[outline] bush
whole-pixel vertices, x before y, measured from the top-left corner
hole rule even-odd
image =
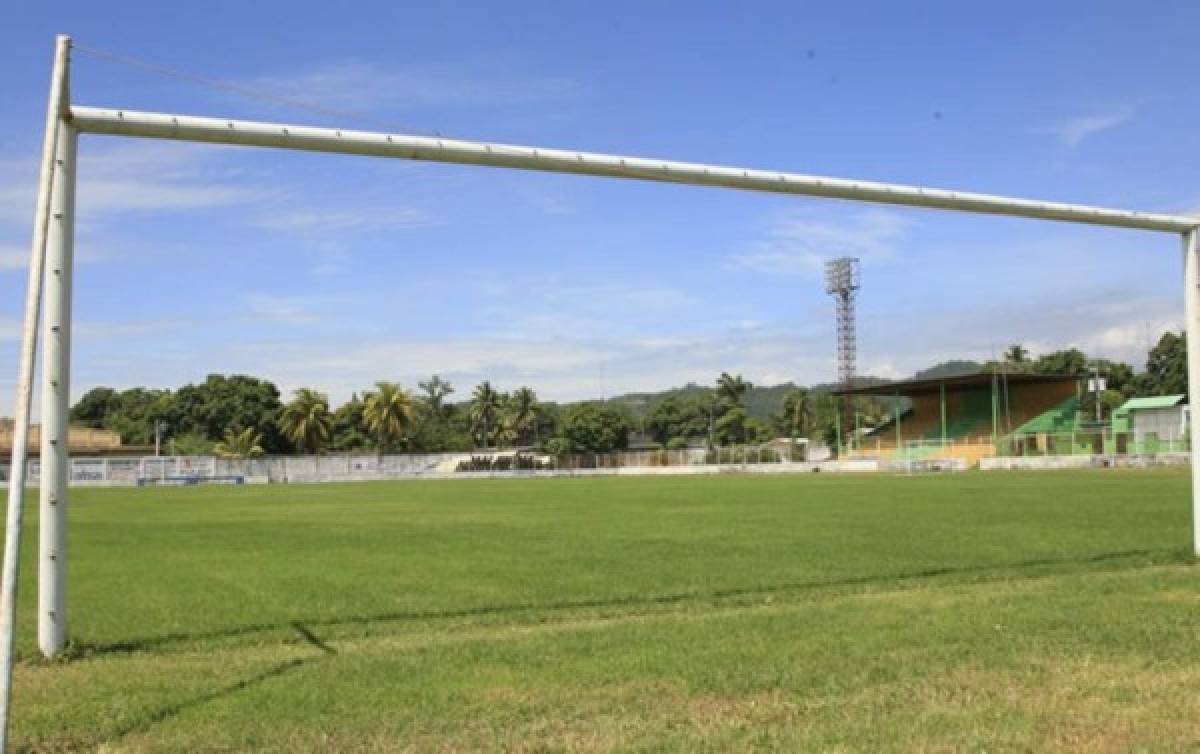
[[[630,426],[626,416],[619,411],[603,404],[591,403],[573,405],[566,413],[562,422],[563,436],[575,451],[589,453],[606,453],[626,449]]]
[[[200,456],[213,454],[213,443],[201,433],[195,432],[190,432],[176,436],[171,442],[172,453],[182,456]]]
[[[573,449],[570,441],[562,437],[554,437],[546,440],[542,445],[542,450],[545,454],[559,457],[567,455],[571,453]]]

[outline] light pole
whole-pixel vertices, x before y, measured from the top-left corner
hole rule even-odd
[[[710,451],[715,452],[718,466],[721,458],[715,442],[715,413],[717,404],[719,399],[715,391],[708,405],[708,442]]]
[[[1106,389],[1106,383],[1100,375],[1100,365],[1094,361],[1091,365],[1092,378],[1090,386],[1094,395],[1095,405],[1095,413],[1097,423],[1102,422],[1103,414],[1101,399],[1101,392]]]
[[[155,435],[155,455],[156,457],[160,456],[161,442],[161,438],[163,434],[169,428],[169,424],[164,421],[156,420],[154,425]]]

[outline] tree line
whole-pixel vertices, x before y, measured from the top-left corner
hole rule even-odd
[[[1165,332],[1148,352],[1144,369],[1140,372],[1128,363],[1102,358],[1093,358],[1076,348],[1055,351],[1034,358],[1022,344],[1013,344],[1006,349],[1001,359],[985,364],[985,369],[1009,372],[1024,372],[1073,375],[1095,375],[1103,378],[1105,389],[1100,391],[1084,391],[1081,409],[1086,413],[1095,414],[1098,402],[1102,414],[1106,416],[1131,397],[1184,394],[1188,392],[1186,349],[1186,337],[1184,333]]]
[[[418,391],[411,391],[394,382],[382,381],[333,409],[326,394],[312,388],[299,388],[285,403],[273,382],[252,376],[212,374],[202,383],[185,385],[176,390],[93,388],[72,407],[71,420],[74,424],[117,431],[125,444],[149,445],[155,442],[156,428],[167,444],[168,452],[190,455],[213,453],[227,457],[254,457],[266,454],[374,451],[378,453],[468,451],[481,448],[538,447],[554,453],[608,452],[626,447],[633,421],[626,411],[599,403],[583,403],[566,406],[540,401],[531,387],[503,393],[486,380],[475,387],[467,400],[456,403],[449,400],[456,388],[437,374],[418,383]]]
[[[731,446],[759,444],[782,436],[835,445],[837,424],[852,415],[862,428],[886,424],[895,409],[890,398],[854,398],[848,411],[829,393],[828,386],[788,388],[769,415],[750,415],[746,399],[754,386],[740,375],[722,373],[710,389],[697,387],[648,401],[641,411],[618,399],[561,405],[541,400],[530,386],[504,393],[487,381],[477,384],[464,401],[452,401],[457,388],[437,374],[419,382],[415,392],[393,382],[380,382],[333,409],[326,395],[313,388],[298,388],[285,403],[277,387],[268,380],[246,375],[209,375],[205,381],[172,390],[137,388],[120,391],[102,386],[87,392],[71,410],[72,423],[117,431],[127,445],[153,445],[157,425],[170,453],[252,457],[265,454],[343,452],[440,452],[523,447],[554,455],[609,452],[627,448],[632,436],[643,447]],[[1107,379],[1107,388],[1098,397],[1106,414],[1132,395],[1187,393],[1185,336],[1168,331],[1149,352],[1145,369],[1139,373],[1126,363],[1091,358],[1074,348],[1033,357],[1023,345],[1011,345],[1000,360],[984,363],[951,361],[918,374],[929,377],[969,371],[1028,372],[1081,375],[1096,371]],[[1084,411],[1094,411],[1097,395],[1086,393]],[[864,384],[887,381],[863,377]]]
[[[541,401],[530,386],[503,393],[486,380],[475,387],[465,401],[452,402],[455,386],[437,374],[418,383],[418,391],[410,391],[395,382],[382,382],[333,409],[326,394],[311,388],[298,388],[286,403],[271,381],[247,375],[209,375],[203,383],[186,385],[174,391],[138,388],[121,391],[102,386],[88,391],[70,411],[73,424],[117,431],[125,444],[150,445],[155,441],[156,426],[172,454],[210,454],[238,458],[268,454],[373,451],[379,453],[490,450],[520,447],[555,455],[610,452],[627,448],[631,437],[641,436],[644,447],[678,448],[693,444],[739,445],[765,442],[775,436],[785,421],[768,422],[748,416],[742,399],[753,386],[740,375],[721,374],[713,389],[685,399],[666,398],[640,418],[626,406],[597,400],[565,405]],[[794,429],[807,429],[803,419]]]

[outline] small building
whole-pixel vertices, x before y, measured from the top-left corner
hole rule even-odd
[[[1178,446],[1182,450],[1187,438],[1189,419],[1189,408],[1186,404],[1186,395],[1177,395],[1138,397],[1130,399],[1114,411],[1112,421],[1114,434],[1127,436],[1126,442],[1130,444],[1130,453],[1152,453]]]
[[[153,446],[133,446],[123,444],[119,433],[109,430],[75,426],[70,426],[68,433],[68,446],[70,455],[97,457],[153,455]],[[10,422],[0,424],[0,456],[7,458],[11,453],[12,449],[14,430]],[[30,458],[37,458],[40,452],[41,426],[33,423],[29,429],[27,453]]]

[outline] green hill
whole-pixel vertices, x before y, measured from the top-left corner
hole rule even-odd
[[[607,403],[624,409],[635,417],[643,416],[659,403],[671,396],[682,396],[714,390],[712,386],[689,383],[683,386],[656,392],[639,392],[623,394],[609,398]],[[756,385],[745,395],[744,404],[749,416],[767,421],[778,412],[787,393],[798,386],[793,381],[769,386]],[[912,379],[930,379],[938,377],[948,377],[976,373],[984,367],[977,362],[966,360],[949,360],[918,371]],[[893,380],[868,375],[855,378],[855,386],[871,386],[889,383]],[[825,392],[838,388],[838,383],[813,384],[810,389],[817,392]]]

